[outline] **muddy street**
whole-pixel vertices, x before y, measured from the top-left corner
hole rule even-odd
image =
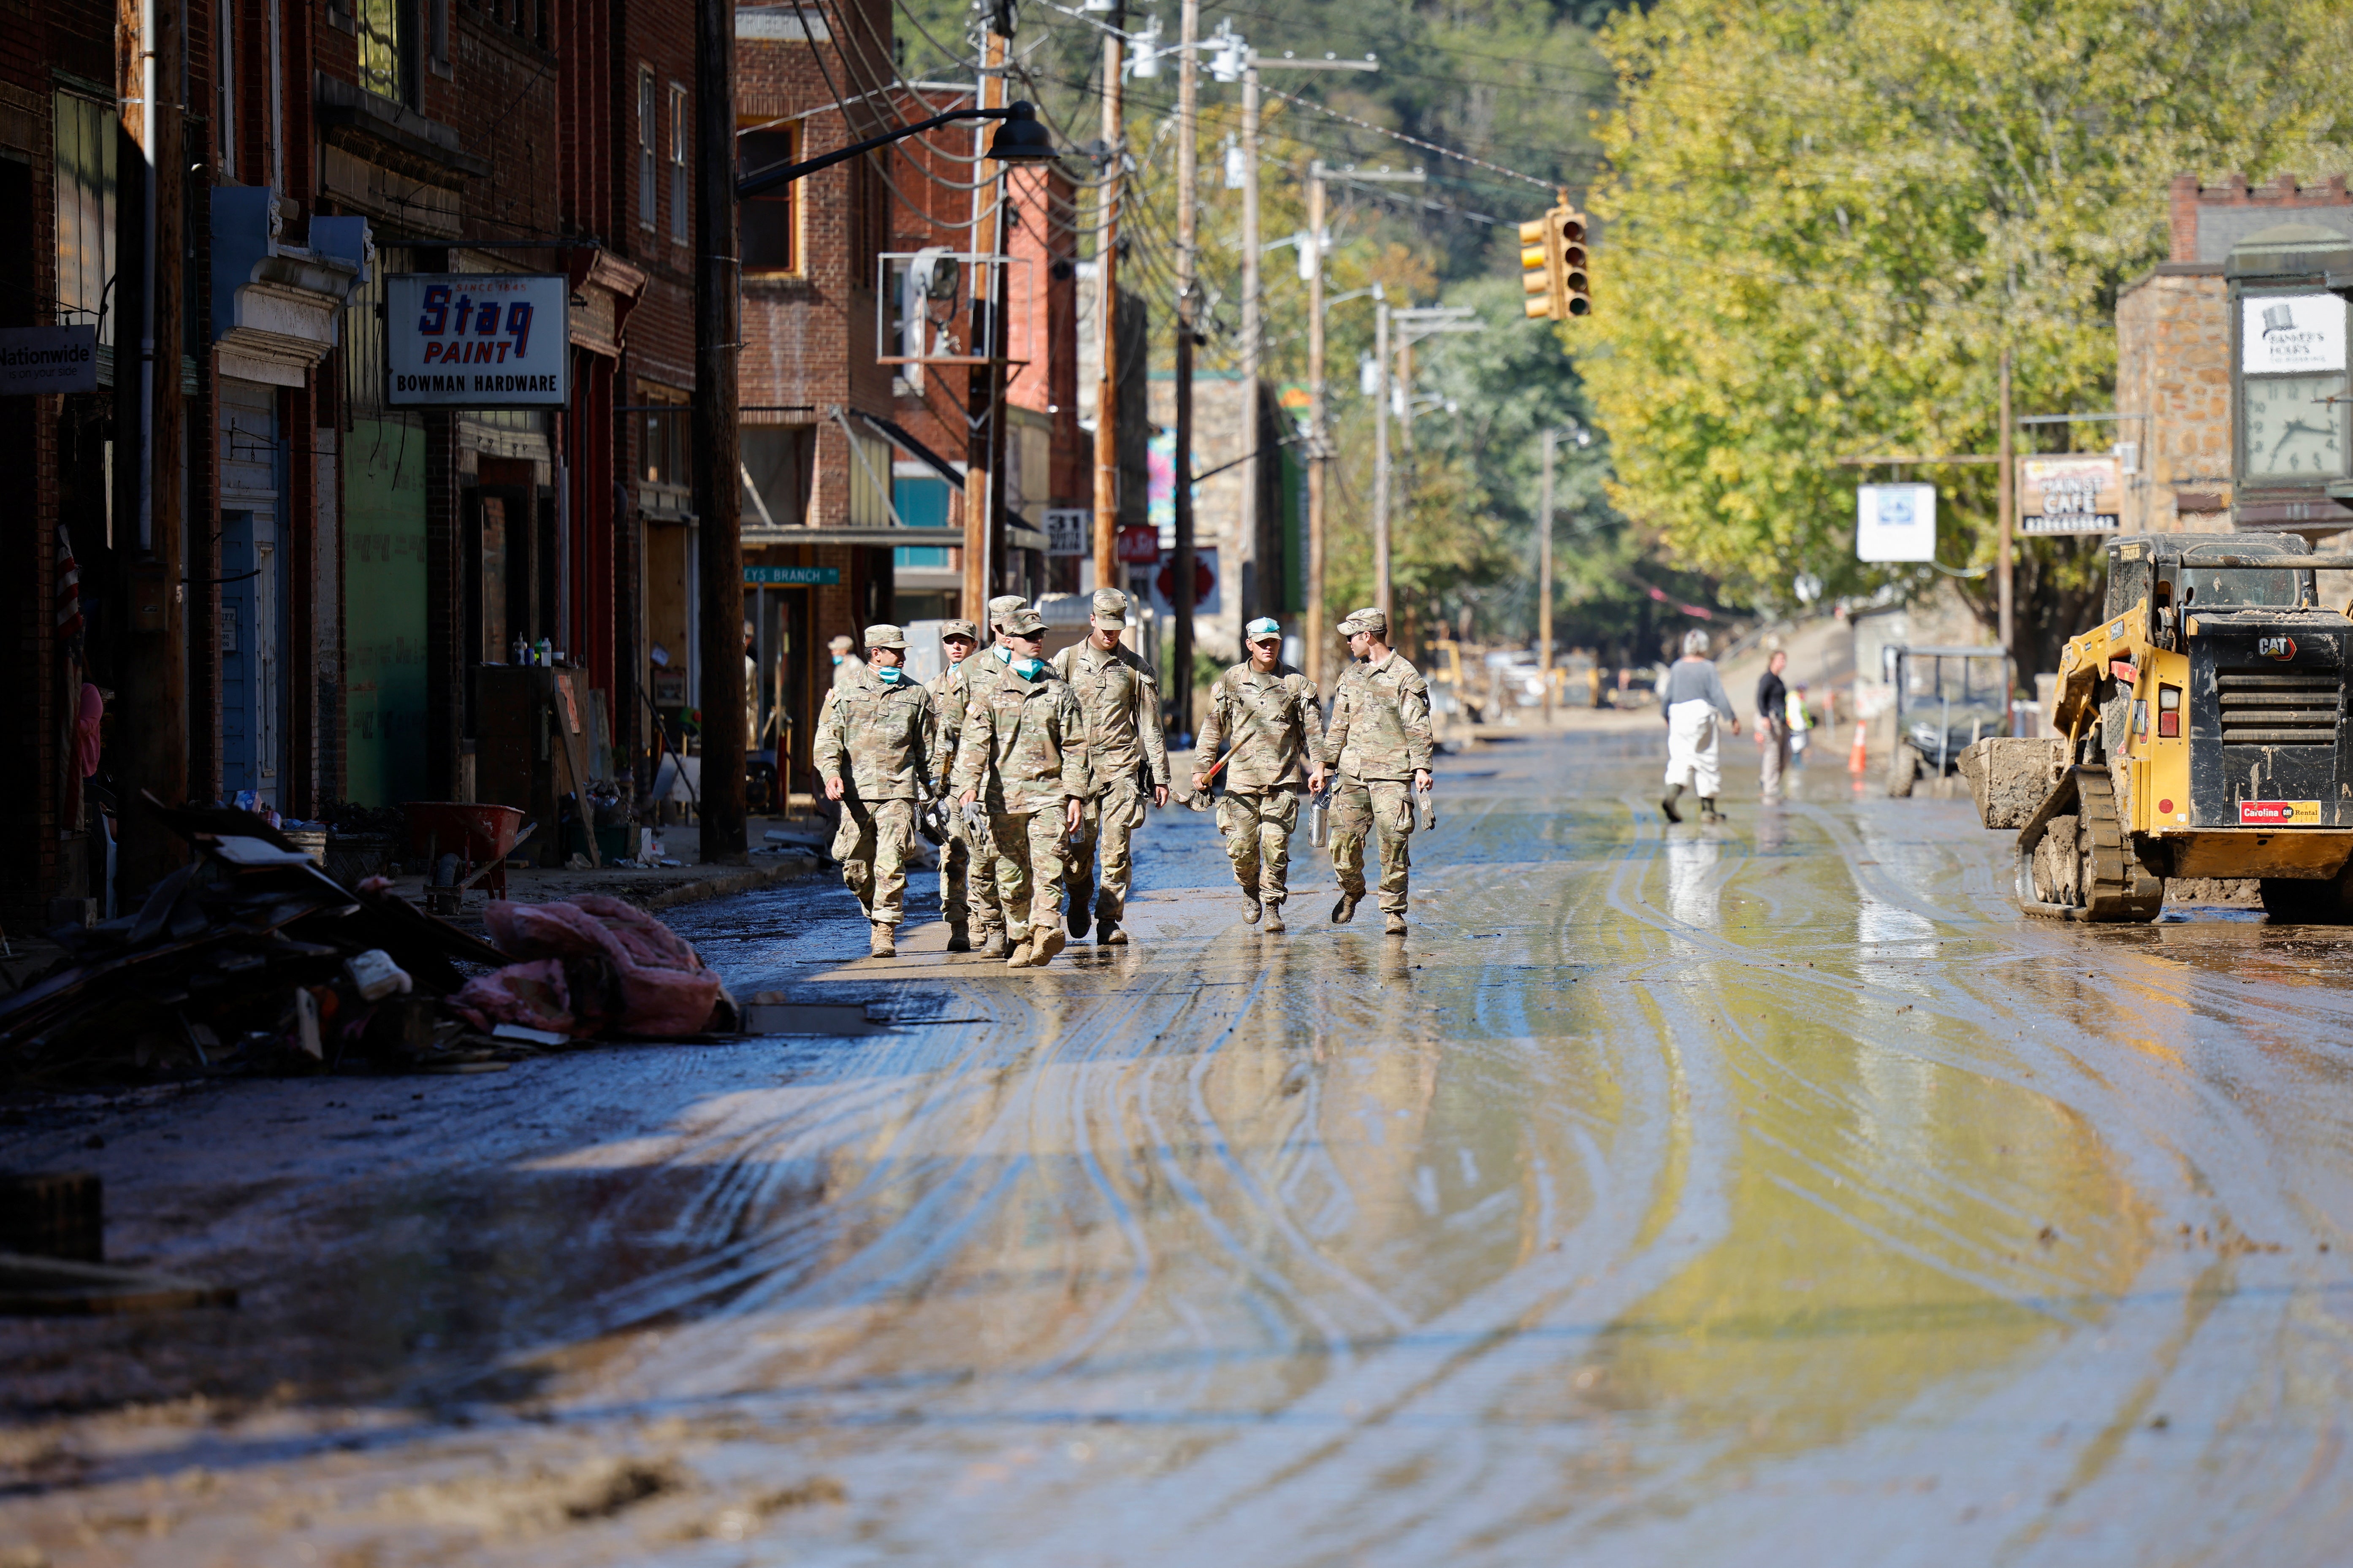
[[[1727,825],[1666,826],[1654,805],[1662,740],[1645,729],[1493,744],[1440,762],[1439,829],[1417,839],[1411,935],[1327,924],[1329,868],[1298,839],[1289,934],[1246,926],[1208,816],[1160,811],[1141,838],[1131,946],[1077,944],[1040,972],[948,952],[926,876],[895,961],[871,961],[851,898],[832,879],[786,884],[671,912],[735,992],[867,1005],[863,1033],[598,1050],[469,1075],[225,1081],[18,1101],[0,1127],[0,1165],[100,1172],[112,1254],[238,1287],[239,1307],[107,1320],[0,1320],[0,1563],[2315,1563],[2341,1561],[2353,1489],[2344,1427],[2353,1382],[2351,935],[2211,908],[2116,929],[2021,920],[2010,900],[2006,837],[1979,829],[1968,801],[1860,796],[1824,758],[1770,814],[1735,786]]]

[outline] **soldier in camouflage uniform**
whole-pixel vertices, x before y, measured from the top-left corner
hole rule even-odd
[[[952,798],[950,781],[968,710],[995,688],[1011,656],[1002,627],[1003,618],[1027,604],[1019,595],[1001,595],[989,600],[987,610],[994,640],[986,656],[965,658],[934,684],[938,709],[940,745],[935,758],[934,790],[944,800]],[[1005,913],[997,883],[995,853],[977,837],[960,813],[951,812],[952,831],[962,845],[969,861],[967,923],[976,911],[987,956],[1005,957],[1008,950]],[[969,951],[969,931],[958,931],[951,913],[950,951]]]
[[[1003,623],[1013,657],[996,684],[966,710],[955,772],[955,787],[960,803],[985,806],[997,857],[997,886],[1010,923],[1027,923],[1026,935],[1010,952],[1008,967],[1042,966],[1066,944],[1060,913],[1066,847],[1081,815],[1087,783],[1086,721],[1076,694],[1042,658],[1044,622],[1034,609],[1018,610]]]
[[[1256,923],[1263,911],[1266,931],[1282,932],[1290,837],[1297,824],[1302,789],[1321,792],[1324,780],[1320,696],[1301,671],[1280,662],[1281,628],[1271,617],[1250,621],[1244,633],[1249,659],[1225,671],[1212,688],[1208,715],[1197,740],[1196,793],[1208,788],[1208,770],[1222,742],[1229,749],[1217,821],[1246,901],[1245,920]]]
[[[1098,944],[1124,944],[1129,939],[1120,926],[1132,879],[1131,836],[1143,823],[1146,790],[1155,805],[1166,805],[1170,780],[1156,682],[1141,659],[1120,643],[1128,608],[1126,595],[1106,588],[1092,595],[1089,638],[1059,653],[1053,661],[1056,673],[1076,691],[1087,718],[1089,783],[1071,850],[1069,926],[1073,938],[1083,938],[1092,924]],[[1100,890],[1095,889],[1093,871],[1098,847],[1103,866]]]
[[[1388,617],[1376,607],[1354,612],[1339,627],[1358,661],[1341,677],[1322,749],[1324,763],[1336,771],[1330,820],[1332,858],[1341,895],[1331,914],[1335,924],[1349,921],[1366,891],[1363,863],[1366,836],[1377,826],[1379,832],[1380,901],[1388,934],[1404,935],[1414,803],[1408,790],[1430,791],[1432,741],[1427,684],[1417,669],[1387,646]]]
[[[943,916],[949,929],[948,952],[969,952],[970,914],[976,896],[984,913],[993,903],[993,883],[985,860],[976,863],[959,813],[949,810],[947,839],[940,847],[940,894]],[[939,715],[939,744],[934,751],[933,769],[927,782],[935,799],[947,801],[946,773],[952,766],[955,730],[951,728],[947,714],[953,700],[960,727],[965,662],[978,646],[977,629],[970,620],[952,619],[941,624],[940,637],[946,668],[926,686]],[[987,879],[987,893],[977,893],[972,885],[976,871]]]
[[[841,817],[831,852],[842,863],[844,881],[859,898],[870,919],[872,957],[895,957],[895,931],[903,918],[906,861],[912,851],[919,784],[933,765],[937,715],[930,693],[902,672],[906,646],[900,627],[881,624],[865,628],[870,662],[838,689],[813,741],[813,761],[829,800],[840,803]]]

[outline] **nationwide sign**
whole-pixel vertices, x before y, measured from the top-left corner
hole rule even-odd
[[[2244,374],[2266,374],[2309,371],[2338,371],[2347,366],[2347,301],[2333,293],[2249,296],[2242,298],[2242,367]]]
[[[385,326],[389,403],[395,405],[471,408],[560,407],[569,403],[568,279],[563,276],[494,274],[398,274],[388,277]]]
[[[2124,490],[2121,458],[2109,455],[2062,455],[2021,458],[2020,463],[2018,526],[2021,533],[2055,535],[2113,532],[2118,531]]]
[[[82,325],[0,329],[0,395],[91,392],[97,389],[97,344],[95,325]]]

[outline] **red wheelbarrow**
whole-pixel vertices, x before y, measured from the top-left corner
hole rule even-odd
[[[435,890],[446,893],[452,904],[463,889],[486,873],[491,898],[503,900],[507,891],[505,870],[508,853],[529,834],[522,809],[505,805],[448,802],[411,802],[403,805],[412,852],[423,858],[427,866],[428,900]],[[454,887],[436,889],[431,883],[442,854],[457,853],[463,863]]]

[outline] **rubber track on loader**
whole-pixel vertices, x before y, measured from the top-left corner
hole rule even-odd
[[[2083,918],[2098,922],[2147,921],[2155,919],[2162,908],[2164,883],[2143,868],[2131,850],[2121,820],[2112,780],[2104,769],[2084,769],[2078,773],[2079,831],[2090,840]]]

